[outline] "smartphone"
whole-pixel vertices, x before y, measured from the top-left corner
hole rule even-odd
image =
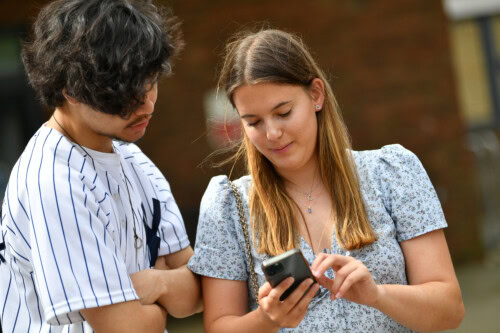
[[[280,297],[280,301],[282,301],[288,297],[300,284],[304,279],[311,278],[315,283],[316,281],[311,272],[309,266],[300,249],[293,249],[284,253],[266,260],[262,264],[262,268],[267,280],[273,288],[285,279],[290,276],[294,278],[294,282]]]

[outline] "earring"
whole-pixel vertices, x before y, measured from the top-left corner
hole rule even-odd
[[[318,109],[318,111],[321,110],[321,107],[318,103],[315,107],[317,111]]]

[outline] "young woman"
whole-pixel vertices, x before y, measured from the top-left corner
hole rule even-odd
[[[259,286],[258,301],[254,296],[245,249],[245,238],[241,227],[235,196],[226,176],[219,176],[212,179],[202,200],[195,252],[188,265],[193,272],[202,275],[205,331],[211,332],[397,332],[442,330],[457,327],[463,318],[464,310],[460,290],[442,229],[447,226],[439,201],[426,173],[416,156],[399,145],[384,146],[381,150],[357,152],[353,151],[333,93],[327,81],[299,38],[279,30],[264,30],[254,33],[247,33],[229,43],[219,83],[241,118],[243,139],[235,157],[245,159],[249,175],[234,181],[242,200],[250,232],[252,256]],[[308,278],[282,303],[278,298],[293,282],[289,277],[273,289],[266,281],[260,266],[263,260],[294,248],[300,248],[309,262],[319,285]]]

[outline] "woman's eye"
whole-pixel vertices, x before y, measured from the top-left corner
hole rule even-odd
[[[281,117],[286,117],[290,114],[292,110],[289,110],[288,112],[281,114],[278,115]]]
[[[247,123],[247,126],[252,127],[256,126],[260,121],[261,120],[256,120],[258,121],[255,121],[251,123]]]

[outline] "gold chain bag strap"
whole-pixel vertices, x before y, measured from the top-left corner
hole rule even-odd
[[[251,246],[248,228],[244,211],[242,200],[239,192],[237,188],[232,181],[228,180],[229,183],[232,188],[236,201],[237,208],[238,210],[240,223],[242,228],[245,240],[246,248],[246,254],[249,265],[250,273],[250,279],[251,285],[254,291],[255,298],[258,305],[258,294],[259,286],[257,280],[253,258],[251,254]]]

